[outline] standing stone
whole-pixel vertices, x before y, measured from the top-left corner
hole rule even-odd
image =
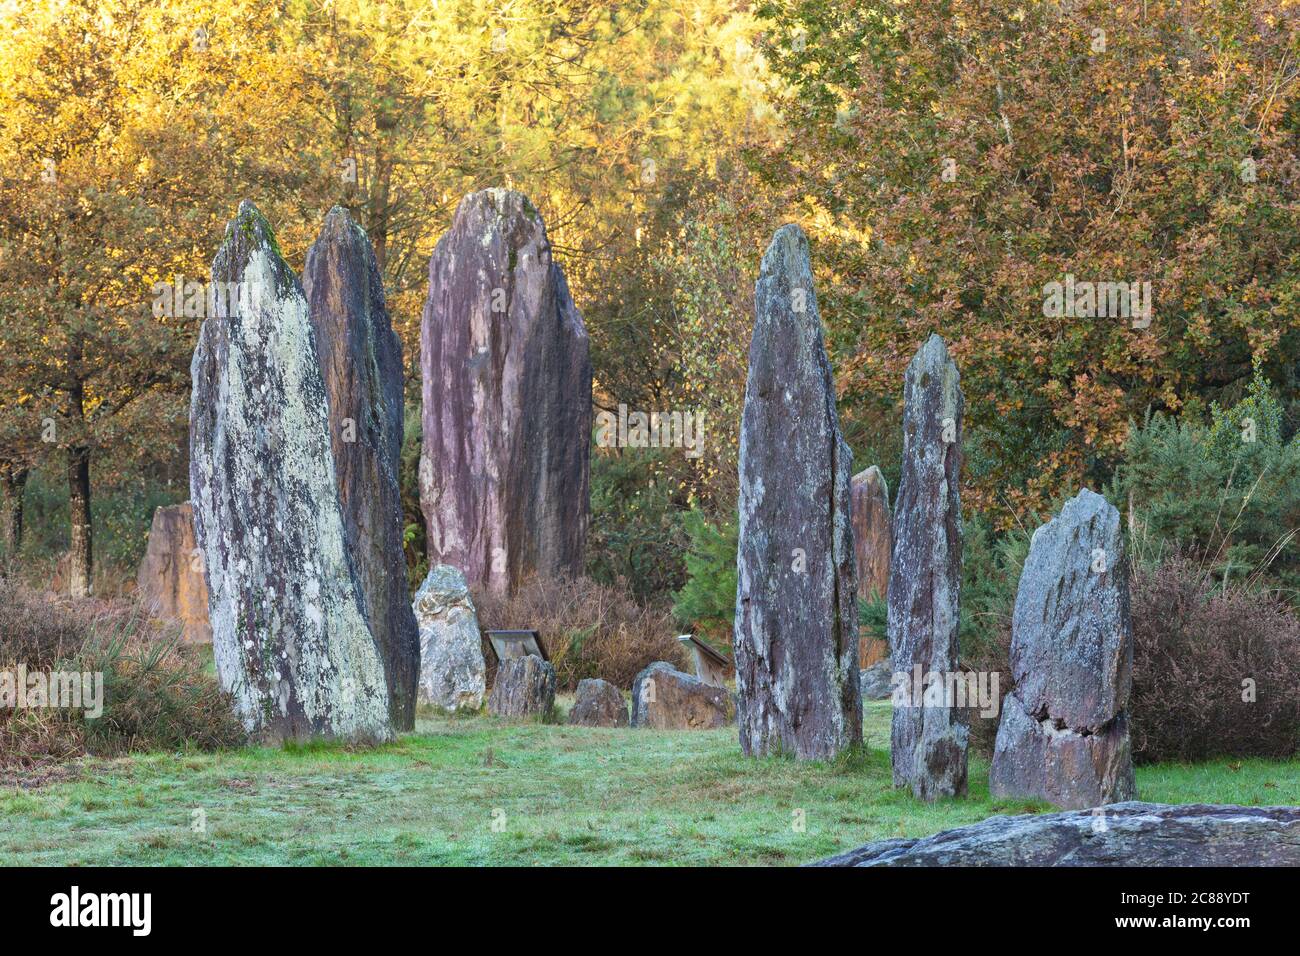
[[[327,216],[320,235],[308,252],[303,282],[328,401],[330,437],[348,545],[364,601],[364,609],[383,661],[396,730],[413,730],[417,679],[420,665],[419,639],[407,588],[399,478],[403,422],[403,364],[401,347],[386,310],[381,276],[368,237],[343,208],[335,206]]]
[[[142,603],[149,613],[160,618],[170,619],[182,623],[182,642],[189,644],[204,644],[212,642],[212,634],[208,618],[208,594],[195,542],[192,506],[187,502],[179,505],[159,507],[154,514],[145,555],[138,570],[137,591]]]
[[[905,376],[902,467],[895,507],[893,555],[888,590],[888,631],[895,672],[908,676],[910,688],[916,686],[916,676],[938,693],[896,699],[892,717],[891,748],[894,786],[910,786],[919,799],[965,795],[967,786],[968,729],[952,696],[944,693],[950,675],[957,674],[962,541],[959,489],[964,401],[959,374],[940,336],[932,335],[911,361]]]
[[[578,685],[575,702],[568,715],[568,723],[572,725],[607,727],[626,727],[629,723],[628,705],[617,687],[603,679],[582,679]]]
[[[1015,687],[1004,699],[990,777],[990,792],[995,796],[1040,798],[1066,809],[1082,809],[1136,798],[1127,711],[1132,675],[1133,648],[1128,568],[1117,510],[1099,495],[1085,488],[1055,518],[1035,531],[1019,583],[1013,615],[1010,660]]]
[[[893,539],[887,483],[877,466],[873,465],[853,477],[851,487],[853,534],[858,578],[857,596],[861,601],[877,597],[883,599],[887,595]]]
[[[419,701],[448,710],[477,710],[482,706],[486,689],[486,670],[476,612],[463,574],[455,567],[439,565],[430,570],[414,599],[414,616],[418,624],[420,653]]]
[[[884,600],[888,592],[889,569],[892,555],[892,522],[887,484],[878,467],[874,465],[853,477],[851,487],[853,535],[857,573],[857,594],[859,601]],[[860,666],[865,670],[878,667],[882,655],[887,655],[887,641],[871,638],[860,638]]]
[[[233,696],[237,712],[250,733],[267,741],[325,736],[368,741],[392,736],[392,715],[381,650],[367,623],[364,594],[354,574],[329,438],[328,401],[305,296],[298,281],[281,256],[269,224],[250,202],[242,202],[211,269],[214,289],[223,290],[221,309],[204,320],[193,360],[190,429],[190,477],[195,530],[207,580],[215,660],[220,683]]]
[[[429,264],[429,291],[422,322],[423,440],[420,467],[421,502],[427,525],[430,564],[447,563],[463,570],[469,583],[499,592],[511,589],[530,573],[577,574],[582,570],[588,517],[592,374],[586,330],[553,255],[541,216],[523,195],[509,190],[489,189],[466,196],[459,205],[450,231],[439,240]]]
[[[778,229],[764,257],[755,290],[756,319],[751,345],[739,450],[739,514],[738,583],[734,638],[741,750],[748,756],[788,751],[801,759],[826,759],[861,740],[858,637],[850,498],[851,454],[839,431],[835,389],[813,288],[807,240],[799,226],[790,224]]]
[[[513,718],[536,717],[544,719],[553,712],[557,677],[552,664],[530,654],[502,662],[497,672],[488,707],[490,713],[495,716]]]
[[[667,662],[659,661],[651,664],[636,676],[632,688],[631,727],[665,730],[715,729],[727,726],[734,720],[735,710],[731,695],[723,688],[708,684],[673,667]]]

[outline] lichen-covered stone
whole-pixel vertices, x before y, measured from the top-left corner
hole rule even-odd
[[[530,573],[576,574],[582,571],[588,515],[592,377],[587,333],[551,249],[541,217],[522,194],[490,188],[463,198],[450,229],[438,242],[429,264],[429,290],[422,321],[423,441],[420,468],[421,503],[427,522],[429,561],[460,567],[470,584],[501,592],[514,587]]]
[[[820,862],[821,866],[1007,867],[1104,866],[1201,867],[1269,866],[1300,866],[1300,806],[1253,807],[1225,805],[1165,805],[1127,801],[1094,810],[992,817],[983,821],[919,839],[887,839]]]
[[[182,623],[182,641],[186,643],[206,644],[211,642],[212,634],[208,617],[208,594],[194,536],[192,507],[188,501],[180,505],[159,507],[154,513],[146,551],[137,574],[137,591],[143,606],[154,616]]]
[[[860,675],[861,696],[863,700],[883,700],[891,697],[893,686],[893,668],[891,659],[887,658],[861,670]]]
[[[786,225],[777,231],[763,259],[755,291],[755,318],[740,435],[738,584],[734,637],[740,744],[747,756],[787,751],[801,759],[826,759],[861,740],[858,635],[850,496],[851,454],[839,431],[834,384],[813,289],[807,239],[797,225]]]
[[[859,599],[868,600],[874,597],[883,599],[887,596],[892,547],[892,523],[887,484],[878,467],[873,465],[853,477],[851,487],[853,533],[858,585],[857,594]]]
[[[196,539],[203,555],[217,672],[248,731],[264,740],[303,739],[317,736],[372,740],[392,736],[389,694],[380,650],[365,618],[363,593],[354,576],[330,444],[327,397],[305,296],[298,281],[281,256],[268,222],[245,200],[232,221],[212,267],[213,283],[239,284],[227,316],[211,316],[203,322],[191,369],[193,387],[190,423],[190,478]]]
[[[401,346],[388,318],[379,268],[367,235],[342,207],[334,207],[327,216],[319,236],[308,252],[303,282],[328,401],[330,438],[351,559],[364,599],[364,609],[384,665],[396,729],[413,730],[417,679],[420,663],[418,636],[407,589],[399,476],[403,423],[403,366]]]
[[[448,710],[477,710],[482,706],[486,690],[486,670],[476,612],[464,575],[457,569],[447,565],[438,565],[430,570],[415,597],[413,607],[418,626],[421,663],[419,681],[419,701]]]
[[[1118,511],[1101,496],[1085,488],[1062,508],[1061,514],[1036,530],[1021,575],[1013,615],[1010,660],[1015,686],[1005,698],[990,775],[990,790],[994,796],[1038,798],[1072,810],[1133,799],[1136,793],[1127,715],[1132,676],[1133,644],[1127,563]]]
[[[575,702],[568,715],[568,724],[575,725],[605,727],[625,727],[629,725],[628,705],[617,687],[605,680],[593,678],[581,680],[577,688]]]
[[[503,661],[498,669],[488,705],[489,713],[495,716],[510,718],[550,718],[554,708],[556,677],[553,665],[532,654]]]
[[[664,730],[690,730],[719,728],[730,725],[736,716],[732,696],[723,688],[712,686],[661,661],[651,664],[636,676],[632,689],[631,726]]]
[[[911,361],[905,375],[902,467],[895,505],[893,554],[888,590],[888,631],[894,670],[911,676],[918,665],[922,675],[937,675],[937,680],[957,671],[962,538],[959,490],[964,402],[959,374],[941,338],[933,334]],[[905,705],[894,704],[891,732],[891,753],[894,785],[910,787],[917,798],[928,800],[967,793],[968,726],[954,700],[932,705],[911,697]]]

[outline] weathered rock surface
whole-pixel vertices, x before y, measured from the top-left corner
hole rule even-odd
[[[439,240],[429,265],[429,290],[422,321],[423,441],[420,468],[421,503],[427,523],[429,560],[462,568],[471,585],[484,585],[497,592],[510,589],[531,572],[576,574],[582,570],[588,517],[592,374],[587,334],[560,268],[553,260],[542,218],[524,196],[512,191],[492,188],[464,197],[448,233]]]
[[[350,555],[364,600],[364,609],[384,665],[396,729],[413,730],[420,646],[407,588],[399,478],[403,422],[403,366],[401,346],[388,318],[379,268],[367,235],[342,207],[335,207],[329,212],[319,236],[307,254],[303,282],[328,401],[330,438]]]
[[[1130,613],[1128,567],[1117,509],[1086,488],[1064,506],[1060,514],[1035,532],[1019,583],[1013,616],[1010,660],[1015,686],[1005,698],[990,775],[990,790],[996,796],[1037,797],[1066,808],[1077,809],[1133,799],[1135,788],[1126,708],[1132,679],[1133,640]]]
[[[919,664],[922,675],[945,675],[957,671],[962,542],[959,484],[964,403],[959,374],[941,338],[933,334],[911,361],[905,376],[902,468],[894,513],[894,544],[888,591],[888,630],[894,670],[911,674]],[[968,727],[954,701],[936,707],[915,699],[908,705],[895,705],[890,733],[894,786],[910,786],[915,796],[928,801],[943,796],[964,795],[967,788]]]
[[[997,817],[921,839],[892,839],[872,843],[816,864],[825,866],[1300,866],[1300,807],[1254,807],[1219,805],[1165,805],[1126,801],[1095,810]]]
[[[193,388],[190,423],[190,478],[196,539],[203,556],[217,673],[248,730],[266,741],[319,736],[378,740],[392,735],[390,700],[381,650],[367,623],[362,590],[354,576],[330,443],[327,398],[307,302],[297,279],[281,257],[270,226],[251,203],[243,202],[211,269],[213,282],[243,290],[231,304],[228,317],[211,316],[203,322],[192,365]]]
[[[860,679],[861,695],[863,700],[877,700],[890,699],[892,692],[893,667],[891,658],[887,658],[860,672]]]
[[[873,465],[853,477],[851,487],[853,535],[857,569],[857,596],[865,601],[873,597],[885,598],[887,594],[893,540],[892,523],[887,484],[879,469]]]
[[[183,625],[182,642],[199,644],[211,643],[212,635],[208,614],[208,594],[194,534],[192,506],[187,502],[179,505],[160,507],[154,513],[146,551],[137,574],[137,590],[142,604],[154,616],[179,622]]]
[[[747,756],[787,751],[802,759],[826,759],[861,739],[858,634],[850,496],[851,454],[839,431],[834,384],[813,289],[807,239],[796,224],[779,228],[765,254],[755,289],[755,320],[740,437],[738,586],[734,638],[740,744]]]
[[[631,726],[658,729],[712,729],[730,725],[735,718],[735,708],[730,694],[723,688],[712,686],[676,669],[666,662],[659,661],[650,665],[637,675],[632,690]]]
[[[616,686],[602,679],[582,679],[578,685],[575,702],[568,715],[568,723],[574,725],[609,727],[625,727],[629,725],[629,712],[627,703]]]
[[[413,604],[414,617],[418,624],[420,654],[419,701],[449,710],[477,710],[482,706],[486,691],[486,669],[476,612],[464,575],[457,569],[447,565],[438,565],[431,569],[417,592]]]
[[[552,713],[555,698],[556,678],[553,666],[538,656],[530,654],[503,662],[498,669],[488,705],[489,712],[495,716],[512,718],[535,717],[546,718]]]

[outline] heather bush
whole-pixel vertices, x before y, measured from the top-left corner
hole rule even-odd
[[[1130,709],[1134,757],[1136,761],[1195,760],[1218,756],[1283,758],[1295,755],[1300,735],[1300,617],[1271,593],[1233,585],[1219,586],[1200,563],[1176,556],[1155,569],[1136,571],[1131,585],[1135,644],[1134,679]]]
[[[36,592],[9,579],[0,579],[0,671],[65,671],[103,675],[103,712],[94,719],[79,711],[0,708],[0,767],[30,767],[83,754],[107,755],[154,750],[217,749],[243,743],[244,731],[234,716],[230,700],[190,650],[180,646],[178,630],[154,624],[134,606],[121,601],[71,600]]]
[[[550,578],[533,575],[510,596],[476,592],[474,598],[481,629],[538,629],[556,671],[558,689],[572,691],[583,678],[602,678],[624,689],[629,689],[636,674],[653,661],[664,660],[683,668],[686,662],[668,609],[638,603],[623,586],[601,584],[586,578]],[[485,637],[484,652],[489,667],[488,684],[494,680],[495,658]]]

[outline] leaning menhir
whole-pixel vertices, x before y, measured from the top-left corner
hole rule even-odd
[[[1130,613],[1128,569],[1117,510],[1101,496],[1085,489],[1065,505],[1058,516],[1035,531],[1021,575],[1013,615],[1010,660],[1015,687],[1005,696],[990,775],[990,792],[995,796],[1040,798],[1066,809],[1079,809],[1135,799],[1135,788],[1127,712],[1132,673],[1133,641]]]
[[[348,545],[364,600],[364,610],[384,665],[396,729],[413,730],[420,655],[418,631],[407,589],[399,476],[403,423],[403,367],[401,346],[389,320],[378,266],[368,236],[343,208],[335,206],[327,216],[319,237],[308,252],[302,280],[328,401],[330,437]]]
[[[582,568],[588,515],[592,377],[587,333],[550,246],[541,216],[521,193],[491,188],[464,197],[449,231],[438,242],[429,264],[429,291],[422,319],[423,441],[420,465],[421,502],[427,525],[430,565],[449,564],[461,569],[471,586],[482,585],[500,593],[513,587],[529,573],[579,573]]]
[[[962,457],[961,436],[964,403],[959,374],[940,336],[932,335],[911,361],[905,376],[902,467],[894,512],[894,542],[888,589],[888,632],[895,675],[907,675],[909,686],[915,687],[914,672],[926,683],[942,681],[947,691],[958,664],[959,599],[962,551],[961,512],[958,486]],[[968,728],[955,702],[946,692],[941,703],[918,698],[914,691],[902,702],[896,698],[892,716],[891,751],[894,786],[910,786],[918,798],[929,800],[942,796],[965,795],[967,783]]]
[[[807,239],[796,224],[778,229],[763,259],[755,291],[755,320],[740,437],[738,586],[734,633],[740,743],[747,756],[787,751],[802,759],[827,759],[861,739],[856,598],[850,503],[851,454],[839,431],[834,384],[813,289]]]
[[[211,268],[214,285],[229,291],[226,314],[209,316],[203,323],[192,365],[193,386],[190,425],[190,478],[196,538],[204,559],[216,664],[221,685],[233,695],[237,711],[248,730],[265,741],[322,736],[379,740],[392,734],[392,711],[381,648],[366,620],[363,591],[354,572],[330,444],[327,395],[303,288],[281,256],[269,224],[250,202],[242,202]]]

